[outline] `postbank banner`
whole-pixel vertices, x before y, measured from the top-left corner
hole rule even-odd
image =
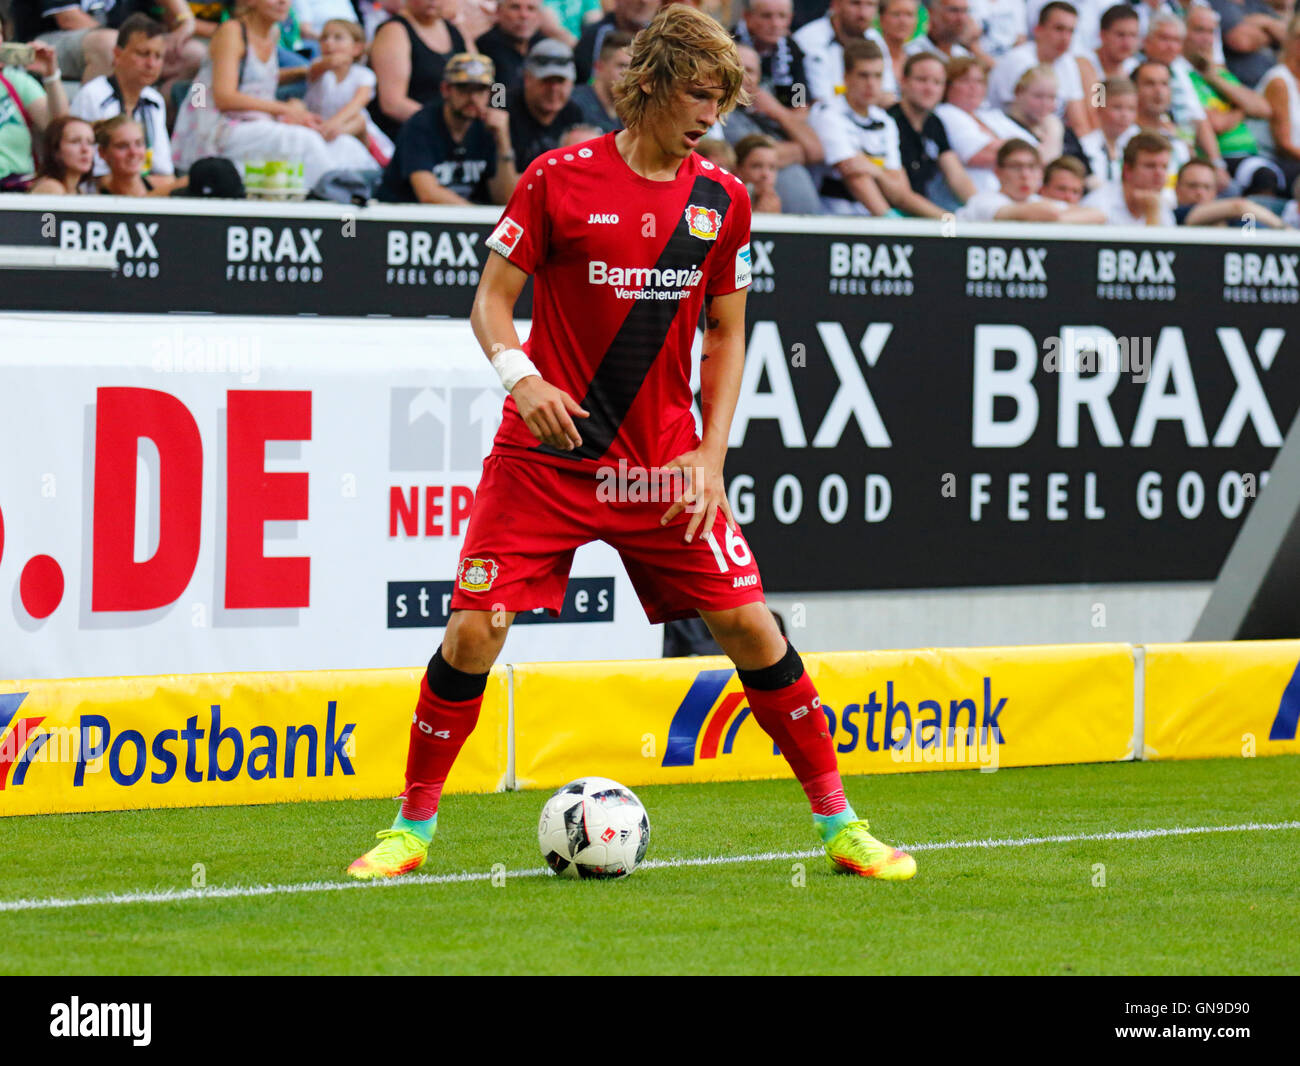
[[[0,681],[0,815],[177,807],[244,805],[290,801],[377,798],[400,794],[420,669],[134,677],[53,681]],[[488,792],[504,786],[507,754],[507,670],[497,666],[489,679],[479,723],[448,778],[447,792]]]
[[[808,654],[803,659],[818,688],[844,774],[856,774],[1114,761],[1134,758],[1134,666],[1129,645],[1099,645]],[[649,662],[538,664],[517,666],[514,670],[516,786],[550,788],[589,774],[610,776],[630,785],[772,778],[790,775],[786,763],[754,718],[734,669],[723,657]]]
[[[1145,759],[1156,760],[1300,753],[1296,727],[1300,718],[1300,640],[1281,640],[1145,645]]]

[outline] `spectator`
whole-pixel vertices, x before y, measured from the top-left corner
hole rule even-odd
[[[793,39],[803,52],[810,99],[802,103],[829,99],[843,83],[843,45],[851,40],[867,38],[876,41],[886,59],[881,93],[883,107],[892,104],[898,98],[898,84],[889,46],[879,32],[873,28],[877,13],[877,0],[830,0],[829,11],[825,16],[808,23],[793,35]]]
[[[1025,42],[1029,21],[1026,0],[971,0],[971,15],[981,34],[978,40],[978,51],[990,63],[994,62],[1013,48]]]
[[[760,59],[760,84],[785,108],[808,106],[812,102],[803,97],[808,83],[803,50],[790,35],[792,8],[791,0],[744,0],[744,17],[733,32],[737,42],[753,47]]]
[[[738,53],[744,72],[743,86],[751,103],[735,109],[728,117],[725,125],[717,124],[710,132],[710,136],[724,140],[733,146],[746,136],[758,133],[766,134],[777,146],[778,168],[776,187],[786,213],[813,214],[821,213],[822,207],[818,192],[808,168],[822,161],[822,143],[807,121],[808,108],[785,108],[760,82],[761,66],[757,53],[750,46],[738,45]]]
[[[541,0],[500,0],[497,6],[495,25],[476,40],[476,51],[493,60],[499,83],[509,92],[521,86],[525,58],[531,47],[546,37],[540,30],[541,16]]]
[[[600,19],[604,14],[600,0],[545,0],[542,14],[543,30],[549,36],[553,36],[575,49],[587,25]]]
[[[1109,4],[1104,0],[1070,0],[1070,4],[1075,10],[1077,19],[1069,50],[1076,55],[1085,55],[1099,47],[1100,22],[1105,8]],[[1048,0],[1028,0],[1026,25],[1033,26],[1038,24],[1044,7]],[[1136,4],[1140,4],[1143,0],[1131,0]]]
[[[753,212],[781,213],[782,205],[775,184],[778,167],[775,141],[761,134],[752,134],[742,139],[735,146],[736,166],[735,173],[745,184],[750,195]]]
[[[319,43],[328,22],[337,20],[355,23],[361,29],[357,11],[350,0],[292,0],[292,11],[297,21],[302,40]],[[364,30],[360,36],[364,44],[365,39]]]
[[[337,137],[329,142],[321,135],[321,119],[306,108],[302,100],[277,100],[276,89],[281,77],[277,62],[278,21],[287,9],[287,0],[250,0],[242,14],[223,24],[212,39],[210,54],[195,85],[202,90],[192,90],[178,118],[171,143],[178,166],[187,167],[204,156],[223,156],[236,162],[258,159],[301,161],[305,186],[311,189],[323,174],[332,169],[372,169],[375,163],[363,145],[353,137]]]
[[[1300,15],[1293,18],[1287,31],[1279,63],[1267,71],[1258,86],[1273,111],[1270,125],[1274,146],[1274,155],[1285,176],[1285,183],[1288,188],[1300,177]]]
[[[1131,226],[1171,226],[1176,224],[1172,210],[1162,195],[1166,186],[1170,157],[1170,143],[1162,134],[1142,129],[1130,138],[1125,147],[1120,181],[1107,183],[1087,195],[1083,202],[1084,206],[1099,208],[1111,224]]]
[[[979,192],[957,212],[957,219],[974,222],[1009,221],[1026,221],[1099,224],[1105,220],[1101,212],[1053,200],[1045,200],[1039,194],[1043,178],[1043,165],[1034,146],[1016,137],[1004,143],[997,153],[996,168],[1000,183],[999,190]]]
[[[568,128],[561,137],[559,147],[570,147],[577,146],[604,136],[605,132],[599,127],[585,122]]]
[[[1012,104],[1017,86],[1025,72],[1032,67],[1043,65],[1049,66],[1055,71],[1057,92],[1054,111],[1080,137],[1091,128],[1091,120],[1086,108],[1080,66],[1070,51],[1072,34],[1077,21],[1076,9],[1061,0],[1052,0],[1042,8],[1033,32],[1034,40],[1012,49],[1001,58],[989,76],[987,98],[990,107],[1001,108]]]
[[[997,191],[1001,184],[995,170],[996,154],[1006,139],[1019,135],[1019,129],[1003,113],[985,107],[986,74],[983,65],[972,57],[958,57],[947,64],[947,85],[944,102],[936,105],[935,114],[943,124],[947,140],[977,191]]]
[[[944,208],[952,210],[975,195],[976,189],[957,155],[948,142],[943,123],[933,112],[943,98],[947,72],[939,56],[924,52],[910,56],[905,67],[901,100],[886,110],[899,132],[901,162],[913,191]]]
[[[699,141],[695,150],[697,154],[718,166],[731,172],[736,170],[736,154],[731,144],[719,138],[707,137]]]
[[[1087,169],[1080,160],[1072,156],[1062,156],[1051,162],[1045,169],[1041,195],[1045,198],[1075,206],[1081,202],[1086,190]]]
[[[590,80],[595,60],[598,55],[605,36],[616,30],[633,36],[648,25],[660,7],[660,0],[613,0],[613,7],[606,16],[587,26],[573,50],[577,83],[585,84]]]
[[[24,192],[32,184],[36,167],[33,151],[36,138],[40,137],[50,121],[68,113],[68,102],[63,89],[55,51],[51,45],[39,41],[33,43],[34,59],[26,70],[10,66],[0,70],[0,192]],[[0,43],[3,43],[3,31],[0,27]]]
[[[1174,216],[1178,225],[1201,226],[1228,226],[1243,227],[1249,222],[1275,229],[1283,229],[1287,226],[1276,214],[1252,200],[1242,197],[1216,199],[1218,189],[1215,168],[1204,160],[1192,159],[1179,169],[1175,188],[1178,206],[1174,210]]]
[[[1263,78],[1275,62],[1278,50],[1285,38],[1285,24],[1266,0],[1210,0],[1211,6],[1220,19],[1219,26],[1226,66],[1243,84],[1254,87],[1261,91]]]
[[[1171,98],[1170,75],[1169,68],[1163,63],[1149,59],[1134,69],[1134,80],[1137,87],[1137,127],[1160,134],[1169,141],[1172,161],[1171,165],[1175,171],[1192,157],[1192,151],[1185,131],[1172,121],[1168,113]],[[1171,190],[1174,175],[1172,171],[1168,176]],[[1128,144],[1126,138],[1121,146]]]
[[[1128,76],[1136,62],[1135,58],[1141,38],[1138,15],[1129,3],[1119,3],[1108,8],[1101,16],[1098,49],[1084,54],[1093,69],[1095,76],[1102,81],[1108,78]],[[1101,106],[1099,101],[1089,100],[1094,109]]]
[[[467,52],[465,38],[449,19],[456,7],[456,0],[405,0],[405,6],[374,33],[370,61],[377,78],[377,96],[370,106],[371,115],[380,129],[394,140],[402,124],[426,105],[437,101],[444,68],[450,55]]]
[[[1148,0],[1131,0],[1133,9],[1139,20],[1139,35],[1145,37],[1149,31],[1151,21],[1157,14],[1164,13],[1171,14],[1181,18],[1192,4],[1207,2],[1204,0]]]
[[[904,50],[910,55],[925,51],[938,55],[945,61],[951,58],[974,56],[981,59],[987,67],[992,65],[992,60],[977,53],[980,28],[971,17],[969,0],[935,0],[931,5],[930,22],[926,33],[910,42]]]
[[[176,182],[159,176],[149,177],[144,174],[146,151],[144,131],[140,123],[125,113],[96,123],[94,129],[99,155],[108,164],[108,173],[100,182],[100,191],[104,194],[135,197],[163,196],[169,193]]]
[[[1180,128],[1183,136],[1190,139],[1213,164],[1224,169],[1214,131],[1210,125],[1191,78],[1193,67],[1183,54],[1186,30],[1181,18],[1161,11],[1151,18],[1150,27],[1144,42],[1144,58],[1166,64],[1170,72],[1170,113],[1174,123]]]
[[[906,45],[917,33],[919,0],[881,0],[879,11],[880,32],[885,44],[883,51],[889,60],[889,70],[886,75],[887,84],[892,70],[892,79],[896,86],[903,76],[903,66],[907,58]],[[842,54],[840,68],[842,73]]]
[[[37,178],[30,190],[31,194],[66,195],[94,192],[94,186],[89,180],[96,161],[94,131],[89,122],[71,115],[64,115],[51,121],[45,131],[43,141],[43,161],[37,173]]]
[[[1090,190],[1121,178],[1123,162],[1123,150],[1128,138],[1137,132],[1138,92],[1136,84],[1127,77],[1109,77],[1102,85],[1104,105],[1098,110],[1099,126],[1076,141],[1076,155],[1085,164],[1088,171],[1087,185]]]
[[[173,29],[169,34],[167,49],[175,53],[181,46],[179,38],[183,35],[186,42],[191,42],[200,49],[199,60],[200,67],[212,37],[223,21],[234,13],[235,0],[186,0],[189,18],[182,14],[172,23]]]
[[[632,37],[620,31],[613,31],[605,36],[595,66],[591,84],[576,85],[572,98],[582,112],[584,120],[606,133],[622,129],[623,125],[616,112],[612,89],[613,85],[626,70],[630,63],[630,49]]]
[[[1241,188],[1259,193],[1279,195],[1285,186],[1285,177],[1275,163],[1261,154],[1254,134],[1245,118],[1269,120],[1273,109],[1265,96],[1243,85],[1226,67],[1214,61],[1218,19],[1211,8],[1198,4],[1188,10],[1184,54],[1192,67],[1189,77],[1217,139],[1218,146],[1229,173]]]
[[[376,197],[383,202],[453,204],[506,204],[519,178],[511,145],[507,112],[489,106],[489,93],[495,74],[491,61],[483,55],[468,53],[454,56],[446,63],[439,101],[423,109],[403,126]]]
[[[1012,102],[1002,110],[1002,115],[1012,123],[1015,135],[1032,143],[1038,148],[1041,160],[1046,164],[1062,154],[1064,130],[1056,112],[1060,97],[1055,71],[1050,66],[1037,66],[1025,71],[1016,85]]]
[[[116,25],[123,17],[125,4],[119,5],[113,0],[17,0],[15,11],[17,18],[16,32],[20,40],[38,40],[54,47],[58,67],[65,78],[75,81],[88,80],[111,72]]]
[[[511,139],[521,170],[542,153],[558,147],[560,137],[568,127],[583,122],[582,110],[571,99],[575,73],[574,55],[568,47],[553,39],[545,39],[531,49],[525,63],[522,88],[506,95]]]
[[[165,21],[169,28],[164,39],[164,51],[162,69],[157,85],[160,95],[166,100],[175,83],[192,81],[207,55],[207,43],[197,32],[198,25],[197,18],[188,0],[158,0],[153,10]],[[127,11],[135,6],[127,3]]]
[[[140,13],[126,19],[119,30],[113,54],[112,76],[101,76],[84,83],[71,102],[70,113],[92,123],[126,113],[135,119],[144,131],[146,148],[144,174],[171,178],[175,172],[167,123],[165,100],[154,87],[162,72],[166,30],[160,22]],[[99,178],[109,173],[107,164],[98,156],[94,164],[94,177]]]
[[[823,206],[828,213],[886,215],[892,208],[900,212],[934,218],[943,217],[941,209],[913,191],[902,169],[898,130],[890,116],[874,102],[881,89],[884,58],[878,45],[872,40],[853,41],[844,47],[845,93],[814,105],[808,122],[825,148],[820,191]]]
[[[357,20],[331,19],[324,23],[318,36],[323,66],[317,77],[311,79],[303,101],[308,109],[322,119],[320,133],[329,142],[340,136],[354,136],[381,167],[390,161],[395,147],[393,141],[379,129],[366,108],[375,97],[376,75],[361,62],[365,49],[363,31]]]

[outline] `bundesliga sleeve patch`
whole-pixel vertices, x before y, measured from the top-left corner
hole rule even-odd
[[[499,572],[498,564],[491,559],[468,558],[461,561],[457,575],[459,587],[465,591],[477,592],[490,590]]]
[[[734,284],[737,289],[749,285],[751,281],[751,255],[750,244],[746,243],[737,252],[735,260],[735,277]]]
[[[503,216],[498,225],[486,242],[488,248],[496,251],[508,259],[524,234],[524,227],[507,216]]]

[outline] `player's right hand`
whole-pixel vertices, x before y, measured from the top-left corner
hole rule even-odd
[[[581,445],[582,440],[570,416],[586,418],[590,415],[566,392],[548,383],[538,375],[532,375],[517,382],[511,394],[525,423],[539,442],[563,451],[569,451]]]

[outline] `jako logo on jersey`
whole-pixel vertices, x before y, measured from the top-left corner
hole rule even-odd
[[[589,215],[588,224],[617,224],[619,221],[619,214],[600,214],[594,213]]]
[[[507,216],[503,216],[498,225],[487,240],[487,247],[509,258],[524,233],[524,227]]]
[[[758,577],[754,574],[736,576],[733,580],[733,588],[738,588],[754,586],[758,585]]]
[[[44,716],[15,719],[16,713],[28,692],[0,693],[0,791],[4,790],[8,782],[10,770],[16,766],[13,777],[13,785],[22,785],[32,757],[50,737],[48,733],[34,735],[34,731],[44,720]]]
[[[711,241],[716,240],[720,226],[720,220],[716,209],[702,207],[693,204],[687,206],[685,215],[691,235],[704,240]]]
[[[469,558],[461,561],[457,575],[459,587],[468,591],[477,592],[489,590],[498,575],[499,567],[495,561],[488,559]]]

